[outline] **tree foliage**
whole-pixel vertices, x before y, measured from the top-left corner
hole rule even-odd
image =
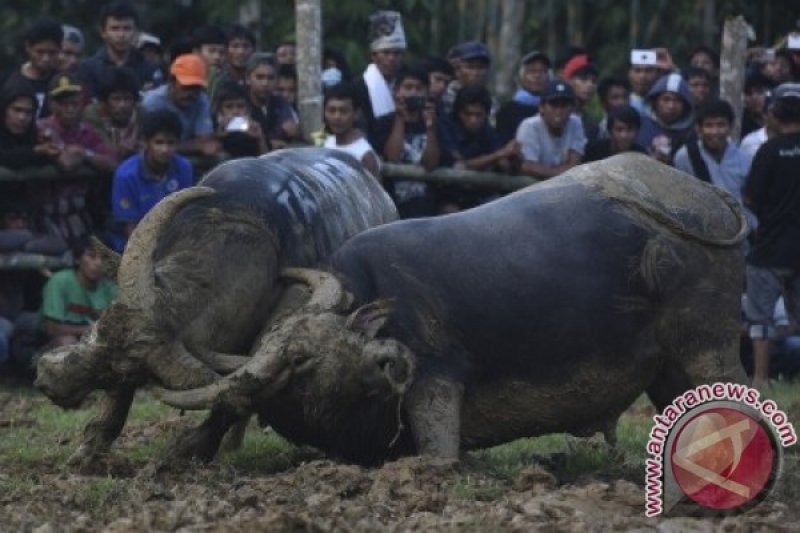
[[[604,71],[623,70],[630,47],[668,46],[679,64],[685,61],[691,49],[709,37],[708,28],[704,28],[704,9],[709,1],[714,15],[709,44],[718,50],[723,22],[730,15],[742,14],[756,31],[758,43],[771,44],[796,27],[799,11],[795,3],[770,0],[755,2],[747,0],[527,0],[521,50],[541,49],[559,57],[570,43],[585,46]],[[433,54],[442,55],[460,40],[479,39],[491,42],[499,49],[500,0],[326,0],[322,0],[325,44],[343,52],[354,68],[359,69],[368,61],[367,30],[369,14],[378,9],[393,9],[402,12],[411,58]],[[99,42],[97,23],[98,2],[94,0],[4,0],[0,5],[0,62],[6,65],[20,61],[20,38],[27,26],[43,14],[84,29],[90,50],[94,50]],[[134,2],[141,14],[143,28],[162,37],[166,44],[205,23],[228,23],[236,21],[243,2],[220,2],[216,0],[139,0]],[[261,49],[270,49],[278,42],[294,35],[294,1],[252,0],[260,3],[261,23],[257,29]],[[553,34],[555,42],[548,43],[548,34]],[[638,11],[638,20],[631,19]]]

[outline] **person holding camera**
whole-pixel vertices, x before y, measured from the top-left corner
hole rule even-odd
[[[269,145],[258,122],[252,119],[247,97],[247,91],[244,86],[234,81],[224,80],[219,85],[215,93],[214,102],[214,120],[217,136],[222,144],[223,151],[228,155],[235,158],[242,157],[253,157],[269,152]]]
[[[443,130],[436,113],[435,105],[428,97],[428,73],[421,69],[403,67],[398,72],[394,89],[394,99],[396,111],[378,119],[375,125],[375,133],[369,142],[383,155],[384,161],[392,163],[408,163],[422,166],[427,170],[432,170],[441,164],[442,154],[449,153],[442,148]],[[435,204],[432,190],[425,183],[409,181],[395,181],[389,191],[396,203],[401,217],[429,216],[435,213]]]

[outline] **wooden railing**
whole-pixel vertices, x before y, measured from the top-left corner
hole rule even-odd
[[[382,166],[382,176],[386,181],[409,180],[441,185],[456,186],[460,185],[499,192],[511,192],[539,181],[526,176],[513,176],[489,172],[482,172],[448,168],[439,168],[428,172],[423,167],[412,165],[387,163]],[[16,170],[0,167],[0,187],[4,183],[16,183],[36,181],[64,181],[78,179],[95,179],[110,178],[110,175],[99,173],[88,167],[82,167],[67,173],[54,166],[42,166]],[[21,252],[0,253],[0,270],[41,269],[53,269],[69,266],[69,254],[57,257]],[[191,158],[198,178],[224,160],[219,158]]]

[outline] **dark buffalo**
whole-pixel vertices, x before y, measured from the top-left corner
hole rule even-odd
[[[218,433],[231,415],[255,411],[282,435],[352,461],[373,463],[402,454],[421,453],[453,458],[462,450],[495,445],[521,437],[564,431],[582,435],[613,426],[621,412],[645,391],[660,410],[677,395],[701,383],[744,379],[739,360],[739,306],[743,272],[742,241],[747,228],[740,208],[729,194],[641,155],[624,155],[578,167],[563,175],[475,209],[439,218],[402,221],[375,228],[352,238],[333,255],[331,271],[289,271],[287,277],[316,287],[309,303],[280,322],[260,339],[255,356],[245,367],[207,387],[163,394],[165,402],[187,409],[213,407],[212,417],[196,433]]]
[[[49,352],[39,361],[36,385],[56,403],[65,407],[77,407],[92,389],[106,389],[109,395],[100,416],[86,427],[86,438],[76,458],[89,458],[106,449],[122,430],[136,388],[151,379],[171,390],[207,384],[242,365],[256,337],[265,324],[279,297],[277,274],[285,266],[317,266],[350,237],[366,229],[397,219],[395,207],[376,179],[350,157],[334,151],[319,149],[282,150],[261,158],[235,160],[220,165],[206,175],[197,187],[178,192],[158,204],[135,230],[120,262],[117,277],[120,287],[119,299],[107,309],[90,333],[79,344]]]

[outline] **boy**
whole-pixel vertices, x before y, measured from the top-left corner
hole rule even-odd
[[[632,106],[626,104],[618,107],[611,108],[606,119],[607,130],[605,138],[598,138],[587,143],[583,162],[588,162],[600,160],[622,152],[631,151],[645,153],[644,148],[634,142],[636,136],[640,127],[641,121],[639,114]]]
[[[358,100],[355,89],[349,83],[341,83],[329,88],[325,95],[324,108],[324,117],[326,129],[332,134],[324,141],[324,147],[340,150],[348,153],[361,162],[363,166],[373,174],[377,180],[381,182],[380,167],[380,160],[360,129],[355,126],[356,115],[359,109]]]
[[[520,147],[523,162],[520,169],[523,174],[542,179],[553,177],[564,172],[580,163],[583,155],[586,139],[581,120],[572,113],[575,106],[575,98],[573,88],[563,80],[556,78],[550,82],[542,96],[538,115],[526,119],[521,122],[516,135],[516,140]]]
[[[276,93],[277,75],[277,64],[272,54],[260,53],[254,53],[248,61],[246,69],[246,85],[253,119],[260,125],[263,135],[267,140],[271,149],[285,148],[292,141],[301,137],[299,126],[299,120],[288,102]]]
[[[112,211],[117,230],[112,236],[112,247],[121,254],[131,233],[147,212],[157,203],[169,194],[192,185],[193,181],[192,167],[189,161],[175,153],[182,128],[180,120],[172,111],[162,110],[145,114],[142,118],[141,125],[144,141],[144,148],[142,152],[127,159],[121,164],[114,174],[112,190]]]
[[[88,331],[104,309],[110,305],[117,292],[117,286],[103,275],[102,258],[91,248],[89,238],[85,237],[75,242],[72,248],[75,268],[62,270],[54,274],[44,286],[41,313],[41,326],[47,338],[47,348],[76,344],[80,337]]]
[[[114,150],[117,160],[120,161],[130,156],[137,150],[138,138],[137,106],[140,97],[138,81],[133,71],[124,67],[116,67],[108,69],[98,91],[98,100],[90,104],[84,112],[84,118],[101,136],[106,143]]]
[[[734,122],[734,112],[730,104],[723,100],[711,100],[706,105],[699,107],[695,129],[698,139],[690,141],[678,150],[675,156],[674,167],[702,180],[710,182],[726,190],[742,203],[741,190],[751,165],[751,157],[728,139]],[[746,212],[749,225],[753,230],[756,221],[752,213]]]
[[[63,38],[63,29],[57,22],[47,19],[41,19],[33,24],[24,35],[24,47],[27,60],[23,65],[1,76],[0,85],[22,81],[28,84],[36,95],[38,112],[36,118],[42,118],[48,116],[50,111],[47,100],[48,85],[50,80],[57,70],[59,63],[59,55]]]
[[[79,69],[80,77],[85,81],[90,96],[95,97],[99,88],[106,69],[113,66],[129,68],[133,71],[142,90],[147,90],[160,85],[163,81],[163,75],[158,66],[147,61],[142,53],[134,47],[134,39],[139,21],[139,15],[129,2],[117,1],[103,7],[100,11],[100,22],[99,29],[103,44],[95,55],[81,62]]]
[[[260,155],[269,151],[269,147],[263,135],[260,125],[252,119],[247,97],[247,90],[241,85],[232,81],[223,81],[219,85],[215,94],[214,106],[215,120],[215,127],[224,152],[231,157],[251,157]]]

